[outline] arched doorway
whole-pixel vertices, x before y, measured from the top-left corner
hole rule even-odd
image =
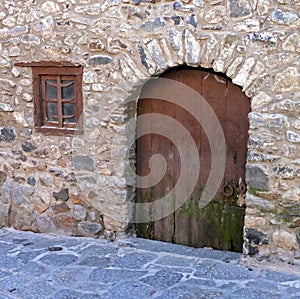
[[[243,195],[246,189],[245,182],[245,168],[247,151],[248,129],[248,114],[250,110],[250,102],[238,86],[234,85],[228,78],[204,69],[197,68],[179,67],[164,73],[161,77],[177,81],[186,85],[198,92],[208,103],[216,114],[223,129],[226,142],[227,158],[225,173],[221,185],[214,198],[206,207],[199,209],[199,200],[210,172],[211,162],[211,152],[207,136],[199,123],[189,112],[193,110],[191,106],[188,111],[178,105],[160,99],[150,98],[144,98],[145,93],[149,94],[149,90],[159,89],[162,94],[162,98],[166,95],[176,98],[176,103],[181,103],[187,96],[186,89],[179,83],[173,90],[167,90],[159,80],[149,82],[143,87],[138,104],[138,116],[147,115],[166,115],[174,119],[186,128],[196,144],[200,159],[200,173],[194,191],[181,207],[165,218],[149,223],[136,224],[137,235],[141,237],[176,243],[196,247],[209,247],[217,249],[236,251],[242,251],[243,237],[243,229],[245,209],[243,202]],[[151,156],[158,154],[164,157],[166,163],[163,178],[154,185],[146,188],[137,188],[137,202],[141,203],[155,201],[173,190],[181,171],[181,163],[180,154],[171,139],[159,134],[147,134],[137,139],[137,175],[146,176],[152,171],[152,176],[161,175],[160,170],[150,169],[149,162]],[[137,129],[144,127],[151,127],[156,118],[147,118],[147,124],[142,117],[138,117]],[[170,128],[169,136],[175,136],[177,132],[176,126]],[[187,174],[183,188],[188,185],[191,178]],[[193,167],[193,161],[192,156],[189,162],[187,167]],[[189,144],[183,145],[188,150]]]

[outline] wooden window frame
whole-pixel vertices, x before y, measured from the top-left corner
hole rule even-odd
[[[42,62],[38,63],[18,63],[17,66],[28,66],[32,67],[33,88],[34,108],[34,123],[36,131],[51,135],[68,135],[81,134],[83,133],[82,118],[81,118],[83,110],[82,84],[83,68],[82,66],[75,66],[68,63],[65,64],[61,63],[53,63]],[[72,123],[63,122],[63,117],[62,104],[65,102],[71,102],[75,104],[75,116],[76,122]],[[62,99],[61,90],[61,81],[70,79],[68,80],[74,80],[74,100],[66,99]],[[56,102],[58,105],[58,122],[52,122],[47,120],[46,117],[47,110],[46,105],[49,102]],[[57,99],[52,101],[46,98],[45,85],[47,80],[56,80],[57,92]]]

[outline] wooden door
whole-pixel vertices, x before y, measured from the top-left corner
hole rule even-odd
[[[224,77],[203,69],[179,68],[165,73],[162,77],[180,82],[195,90],[205,99],[215,112],[223,129],[226,142],[227,158],[225,172],[222,183],[214,199],[205,208],[199,209],[199,200],[211,170],[211,151],[207,136],[200,124],[187,110],[171,102],[162,100],[165,96],[175,98],[178,104],[185,100],[186,90],[180,83],[169,91],[160,80],[149,82],[143,87],[138,105],[138,116],[147,115],[166,115],[174,119],[185,127],[192,137],[198,149],[200,160],[200,171],[197,183],[191,195],[180,208],[164,218],[153,222],[136,224],[137,236],[196,247],[209,247],[217,249],[236,251],[242,251],[244,214],[244,206],[236,202],[241,199],[246,188],[244,183],[248,133],[248,114],[250,110],[250,102],[240,88]],[[176,126],[169,126],[168,138],[157,133],[145,135],[137,139],[137,175],[146,176],[151,172],[154,177],[159,171],[150,168],[149,163],[150,157],[159,154],[165,158],[166,168],[163,178],[153,186],[145,188],[137,188],[137,203],[151,202],[161,198],[173,190],[181,171],[180,153],[172,141],[177,133]],[[155,118],[148,117],[146,122],[143,117],[138,117],[137,130],[147,127],[151,130]],[[162,93],[160,99],[150,98],[143,98],[145,94],[157,89]],[[182,189],[190,183],[191,179],[187,174]],[[187,162],[189,168],[193,167],[193,162]],[[189,151],[189,145],[185,145],[186,150]],[[193,106],[188,109],[193,112]]]

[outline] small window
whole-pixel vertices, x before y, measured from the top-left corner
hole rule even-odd
[[[41,63],[19,63],[20,66],[31,66],[33,73],[33,86],[35,113],[35,129],[44,133],[59,135],[60,134],[73,134],[76,132],[80,131],[81,126],[80,119],[82,112],[82,76],[83,68],[79,66],[61,65],[55,65],[55,63],[39,62]]]

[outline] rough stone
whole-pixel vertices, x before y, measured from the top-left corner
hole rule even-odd
[[[16,132],[14,128],[10,127],[0,127],[0,143],[3,142],[9,142],[7,143],[14,141],[16,138]]]
[[[298,243],[297,242],[296,237],[295,235],[291,233],[286,231],[280,230],[281,231],[276,231],[273,235],[273,240],[275,245],[281,247],[291,249],[298,249],[299,247]]]
[[[58,192],[53,192],[53,196],[56,200],[60,200],[67,201],[69,198],[69,189],[65,188]]]
[[[10,224],[10,225],[17,229],[22,230],[27,230],[32,229],[32,225],[35,221],[35,215],[33,209],[29,205],[24,202],[20,204],[20,200],[18,197],[18,203],[16,200],[16,196],[14,201],[17,205],[17,207],[13,208],[12,208],[10,216],[11,217]]]
[[[241,18],[248,17],[250,14],[251,16],[251,8],[248,1],[246,0],[238,1],[240,0],[231,0],[229,1],[230,13],[230,17],[235,18]]]
[[[198,42],[194,36],[189,30],[185,30],[185,35],[184,33],[185,39],[185,47],[186,51],[185,52],[186,54],[185,59],[187,64],[192,66],[199,65],[200,61],[200,46]]]
[[[299,54],[300,50],[300,34],[294,33],[290,35],[289,35],[284,42],[282,46],[284,50],[289,51],[298,52]]]
[[[256,189],[263,190],[268,190],[269,188],[269,179],[268,174],[264,171],[262,167],[258,165],[247,165],[246,168],[246,181],[248,186]]]
[[[283,92],[288,91],[299,90],[300,82],[300,74],[297,69],[297,68],[292,66],[287,68],[282,72],[277,74],[276,73],[274,80],[274,87],[277,92]]]
[[[162,21],[161,18],[157,17],[158,18],[154,18],[156,19],[152,21],[148,21],[141,25],[141,29],[144,31],[149,32],[151,32],[160,28],[164,26],[165,24],[166,23]]]
[[[103,216],[103,220],[105,229],[116,231],[123,231],[124,229],[124,223],[114,218],[104,215]]]
[[[0,185],[2,186],[5,182],[7,178],[7,174],[5,172],[1,171],[0,172]]]
[[[238,85],[243,86],[246,82],[249,76],[249,74],[255,63],[255,59],[252,57],[251,57],[247,59],[246,60],[242,66],[238,73],[232,80],[232,82]]]
[[[246,216],[245,219],[245,223],[244,221],[245,227],[250,228],[257,228],[261,229],[265,227],[266,223],[266,219],[261,217],[256,217]]]
[[[294,133],[296,132],[288,131],[286,132],[288,141],[292,142],[293,143],[300,143],[300,134]]]
[[[54,183],[54,179],[53,178],[48,176],[44,174],[42,174],[39,176],[39,180],[43,186],[50,187],[52,187]],[[40,168],[41,172],[43,169],[44,171],[46,167],[46,165],[44,169],[44,166],[41,170]]]
[[[275,34],[268,32],[264,31],[266,32],[256,32],[250,33],[246,35],[246,41],[249,42],[259,42],[263,43],[264,47],[268,49],[271,48],[276,48],[277,44],[277,37]]]
[[[87,212],[85,208],[83,206],[79,205],[78,206],[77,204],[72,207],[72,217],[76,220],[81,221],[85,220],[86,216],[87,216]]]
[[[37,149],[37,147],[29,141],[27,141],[21,145],[23,146],[22,147],[23,151],[28,152],[30,152],[36,149]]]
[[[21,185],[17,184],[19,185],[15,185],[12,191],[12,199],[14,203],[18,205],[27,204],[28,202],[28,198],[33,194],[35,189],[31,186]]]
[[[75,155],[77,156],[73,156],[72,159],[73,166],[75,170],[81,170],[94,171],[95,169],[95,163],[93,159],[89,156],[81,155]]]
[[[292,179],[294,176],[294,169],[289,166],[282,165],[278,165],[273,168],[273,171],[277,173],[277,175],[278,175],[284,179]]]
[[[34,177],[30,176],[29,178],[28,176],[27,183],[30,185],[35,186],[36,182],[36,179]]]
[[[270,212],[275,211],[275,204],[267,200],[261,198],[257,196],[253,195],[248,192],[247,191],[246,200],[246,204],[247,208],[252,209],[256,209],[263,212],[270,211]]]
[[[141,62],[143,65],[147,70],[150,74],[154,74],[156,70],[156,66],[155,66],[153,61],[152,60],[149,56],[144,47],[140,44],[138,46],[138,50],[141,61]]]
[[[56,214],[65,213],[69,211],[70,211],[70,210],[69,206],[65,203],[61,203],[61,204],[52,205],[51,207],[54,213]]]
[[[71,201],[75,204],[81,205],[87,209],[93,208],[92,207],[92,206],[89,199],[83,194],[81,193],[77,194],[72,194],[70,198]]]
[[[94,56],[89,59],[89,65],[93,67],[100,65],[105,65],[111,63],[113,61],[112,57],[108,56]]]
[[[78,223],[78,231],[79,235],[86,236],[96,235],[101,232],[103,228],[101,225],[102,224],[86,221],[82,221]]]
[[[0,113],[1,111],[4,112],[12,112],[14,111],[14,107],[10,104],[4,103],[0,103]]]
[[[252,244],[259,245],[264,244],[268,244],[268,236],[260,231],[259,231],[255,229],[250,228],[246,228],[245,231],[245,236],[249,241]]]
[[[279,10],[281,9],[275,9],[270,16],[270,20],[275,23],[282,25],[287,25],[296,26],[300,25],[299,20],[298,14],[285,11]]]
[[[250,128],[255,129],[261,127],[282,128],[287,128],[289,127],[289,123],[286,116],[285,116],[281,114],[270,114],[266,113],[250,112],[249,114],[249,118]]]

